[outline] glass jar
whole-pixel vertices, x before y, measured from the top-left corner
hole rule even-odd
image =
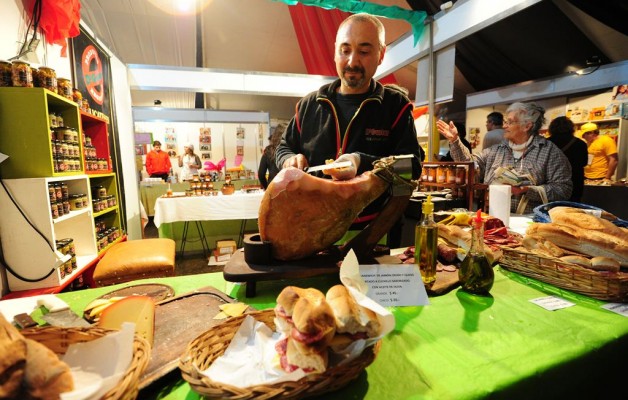
[[[445,183],[446,181],[446,167],[444,166],[439,166],[437,167],[436,178],[436,183]]]
[[[82,98],[82,93],[76,88],[72,88],[72,96],[74,101],[80,106],[82,102],[83,96]]]
[[[12,62],[12,85],[16,87],[33,87],[32,70],[29,63],[21,60],[16,60]]]
[[[57,83],[56,73],[54,69],[47,67],[43,66],[38,69],[36,76],[35,82],[35,86],[44,88],[56,93],[58,92]]]
[[[428,170],[428,182],[436,182],[436,178],[437,168],[434,166],[426,166],[426,167]]]
[[[69,191],[67,183],[63,182],[61,184],[62,195],[62,199],[65,200],[69,199]]]
[[[70,197],[70,209],[73,210],[78,210],[83,208],[83,204],[82,200],[81,195],[77,194],[72,194]]]
[[[466,182],[466,170],[464,166],[457,166],[456,168],[456,172],[455,183],[458,184],[465,184]]]
[[[11,87],[12,85],[12,66],[11,62],[4,60],[0,60],[0,87]]]
[[[66,78],[58,78],[57,81],[58,90],[58,94],[70,100],[73,100],[72,91],[72,85],[70,80]]]
[[[456,180],[455,169],[455,167],[451,166],[447,166],[446,169],[446,182],[452,184],[454,184]]]

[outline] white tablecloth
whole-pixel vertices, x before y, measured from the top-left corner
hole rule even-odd
[[[259,208],[264,192],[248,193],[237,192],[232,195],[203,196],[179,197],[165,198],[161,197],[157,199],[155,205],[154,223],[157,228],[163,223],[169,223],[183,221],[235,220],[250,219],[258,219]]]

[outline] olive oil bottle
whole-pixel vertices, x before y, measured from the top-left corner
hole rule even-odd
[[[462,290],[472,294],[481,295],[488,295],[494,283],[494,272],[484,252],[483,233],[483,223],[481,215],[481,210],[478,210],[476,217],[472,219],[472,239],[470,248],[462,263],[458,272]]]
[[[415,234],[415,261],[419,267],[424,285],[428,289],[432,287],[436,279],[437,252],[438,238],[438,229],[433,216],[434,206],[431,200],[431,195],[428,195],[428,199],[422,203],[422,214],[421,221],[416,225]]]

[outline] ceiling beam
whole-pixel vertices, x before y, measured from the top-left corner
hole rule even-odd
[[[450,10],[437,13],[434,17],[433,27],[434,31],[433,40],[433,51],[437,51],[446,47],[501,20],[541,1],[537,0],[458,0]],[[386,55],[374,78],[379,79],[421,58],[427,57],[429,53],[429,31],[424,34],[415,48],[412,32],[408,32],[392,44],[387,46]]]
[[[546,98],[565,96],[572,94],[601,89],[605,89],[628,82],[628,61],[604,65],[590,74],[580,75],[573,73],[541,80],[531,81],[467,95],[467,109],[499,104],[507,104],[519,101],[527,101]]]

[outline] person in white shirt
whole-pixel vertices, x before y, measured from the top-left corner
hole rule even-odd
[[[199,156],[194,153],[194,146],[191,144],[186,144],[184,148],[185,155],[178,157],[178,165],[182,168],[181,173],[181,180],[192,180],[194,175],[197,175],[202,165]]]

